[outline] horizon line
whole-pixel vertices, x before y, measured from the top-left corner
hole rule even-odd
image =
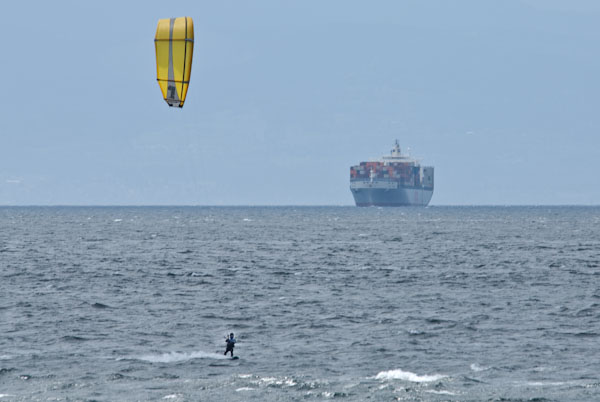
[[[320,207],[338,207],[342,208],[351,207],[361,209],[377,208],[394,209],[400,208],[422,209],[440,207],[600,207],[600,204],[439,204],[424,206],[403,206],[385,207],[379,206],[359,207],[352,204],[0,204],[0,208],[37,208],[58,208],[62,207],[85,208],[104,208],[119,207],[123,208],[146,207],[175,207],[198,208],[216,208],[220,207],[225,208],[254,207],[259,208],[276,207],[297,207],[301,208]]]

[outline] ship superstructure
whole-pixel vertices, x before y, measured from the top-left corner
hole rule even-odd
[[[388,156],[383,156],[379,161],[363,162],[350,168],[350,188],[357,206],[427,206],[433,194],[434,182],[434,167],[422,166],[418,160],[402,154],[398,141],[396,140],[394,147]]]

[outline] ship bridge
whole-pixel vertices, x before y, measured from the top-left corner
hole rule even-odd
[[[412,158],[408,155],[403,155],[400,148],[398,140],[395,140],[394,148],[390,152],[390,156],[382,156],[381,161],[386,165],[394,163],[401,163],[414,164],[415,166],[419,165],[419,160]]]

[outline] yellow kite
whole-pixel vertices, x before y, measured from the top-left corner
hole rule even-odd
[[[180,18],[160,19],[158,23],[155,39],[155,44],[157,67],[157,80],[162,92],[163,97],[169,106],[174,106],[183,107],[187,92],[190,80],[193,51],[194,37],[193,22],[191,17],[178,17]]]

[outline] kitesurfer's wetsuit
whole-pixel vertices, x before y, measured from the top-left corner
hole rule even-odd
[[[225,356],[228,352],[231,352],[231,356],[233,357],[233,350],[235,345],[236,339],[235,339],[233,334],[231,334],[229,338],[226,338],[225,342],[227,343],[226,347],[226,351],[224,353]]]

